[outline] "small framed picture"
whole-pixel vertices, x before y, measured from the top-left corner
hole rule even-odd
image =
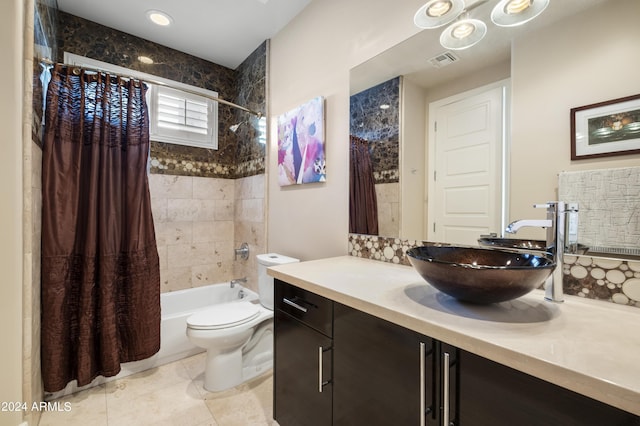
[[[640,153],[640,94],[570,109],[571,110],[571,160],[577,160],[600,157],[636,154]]]

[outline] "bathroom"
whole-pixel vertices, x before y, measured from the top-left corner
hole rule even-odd
[[[410,24],[413,13],[424,2],[406,1],[389,8],[385,2],[312,2],[289,26],[269,41],[269,84],[267,100],[270,119],[319,94],[325,96],[327,104],[328,178],[326,183],[305,187],[281,189],[274,174],[269,172],[277,167],[272,144],[266,147],[266,173],[260,182],[246,184],[258,189],[248,197],[250,206],[260,205],[259,220],[254,219],[252,206],[248,226],[234,225],[237,234],[226,245],[223,254],[228,262],[233,256],[232,249],[245,240],[254,245],[253,253],[270,251],[287,254],[306,260],[347,254],[348,216],[348,166],[349,70],[419,31]],[[636,36],[615,42],[605,39],[606,47],[592,48],[598,42],[585,33],[582,40],[553,41],[558,50],[540,50],[523,42],[522,56],[513,56],[512,84],[524,86],[520,96],[514,98],[512,162],[511,194],[511,218],[528,217],[531,213],[531,203],[555,198],[556,175],[559,170],[585,170],[637,166],[640,158],[636,155],[570,162],[568,148],[568,108],[637,93],[632,72],[637,66],[610,68],[619,56],[635,62],[639,59],[631,54]],[[14,164],[7,165],[5,172],[14,174],[2,180],[9,194],[14,194],[17,211],[2,222],[14,224],[4,228],[6,235],[13,236],[7,243],[6,270],[10,271],[7,281],[32,283],[37,280],[31,261],[36,252],[33,242],[38,239],[37,232],[29,227],[34,209],[28,195],[37,187],[38,175],[32,176],[21,190],[22,169],[31,177],[31,162],[21,167],[22,131],[32,134],[30,122],[23,130],[21,116],[15,110],[24,95],[20,93],[3,116],[3,125],[15,128]],[[13,383],[1,400],[24,400],[23,387],[27,396],[37,391],[37,386],[22,383],[37,383],[37,360],[32,358],[38,339],[32,340],[36,317],[29,308],[39,296],[32,285],[2,289],[2,299],[16,310],[3,310],[6,318],[3,334],[7,336],[7,346],[17,348],[1,358],[12,378],[4,383]],[[594,84],[587,73],[577,72],[567,60],[567,52],[582,52],[580,58],[581,71],[586,66],[598,75],[607,76],[605,84]],[[188,185],[198,185],[199,177],[186,177],[187,184],[180,178],[157,175],[159,189],[166,185],[181,185],[182,194],[174,198],[184,200]],[[235,270],[227,265],[224,279],[215,277],[217,282],[241,276],[252,277],[256,265],[247,263],[247,270]],[[22,36],[3,39],[16,40],[9,46],[7,55],[21,62]],[[527,91],[527,82],[537,75],[545,75],[545,86]],[[8,19],[13,16],[21,17],[22,2],[16,2],[15,10],[2,15]],[[609,61],[589,56],[592,50],[608,54]],[[24,155],[37,162],[32,144],[28,144]],[[301,51],[312,52],[313,60],[299,61]],[[16,235],[16,223],[22,223],[27,230],[25,235]],[[519,111],[537,110],[535,122]],[[236,187],[223,190],[237,202]],[[22,34],[22,24],[14,23],[17,33]],[[546,123],[543,133],[538,126],[540,119]],[[23,210],[22,198],[29,200]],[[557,100],[549,106],[548,99]],[[205,277],[209,271],[201,271]]]

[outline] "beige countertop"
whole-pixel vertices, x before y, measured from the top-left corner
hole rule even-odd
[[[556,304],[545,301],[542,290],[535,290],[527,295],[509,302],[490,305],[474,305],[461,303],[430,286],[410,267],[349,256],[331,258],[276,266],[268,268],[269,275],[325,297],[484,357],[640,416],[640,309],[565,295],[565,303]]]

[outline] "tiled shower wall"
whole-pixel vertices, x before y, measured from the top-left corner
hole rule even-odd
[[[254,261],[233,260],[233,249],[245,241],[251,244],[251,254],[264,251],[264,185],[257,183],[264,181],[265,145],[259,141],[258,118],[220,103],[219,108],[219,150],[212,150],[151,141],[151,171],[150,182],[161,265],[162,292],[227,281],[238,276],[257,276],[249,267]],[[255,111],[266,112],[266,62],[268,43],[264,42],[235,70],[230,69],[60,11],[58,38],[58,60],[62,60],[62,53],[66,51],[193,85],[217,91],[220,97],[233,100]],[[244,196],[251,196],[251,203],[259,204],[260,219],[252,216],[247,220],[243,208],[248,202]],[[157,62],[152,65],[141,64],[136,58],[141,54],[151,57]],[[229,126],[249,119],[249,124],[242,125],[237,133],[230,132]],[[237,188],[262,188],[262,193],[242,190]]]
[[[378,211],[379,235],[398,235],[400,231],[400,195],[399,172],[400,76],[350,96],[350,134],[357,136],[368,141],[370,154],[374,172]],[[381,108],[382,104],[387,108]]]
[[[161,271],[161,292],[167,292],[216,283],[227,282],[234,278],[249,277],[248,286],[257,292],[257,276],[254,255],[264,247],[264,175],[257,175],[237,180],[151,174],[149,178],[153,212]],[[251,259],[234,261],[235,241],[249,242]]]

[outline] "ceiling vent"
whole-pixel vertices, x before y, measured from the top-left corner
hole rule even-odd
[[[450,51],[445,52],[440,54],[428,60],[430,64],[436,68],[440,68],[450,64],[459,60],[460,58]]]

